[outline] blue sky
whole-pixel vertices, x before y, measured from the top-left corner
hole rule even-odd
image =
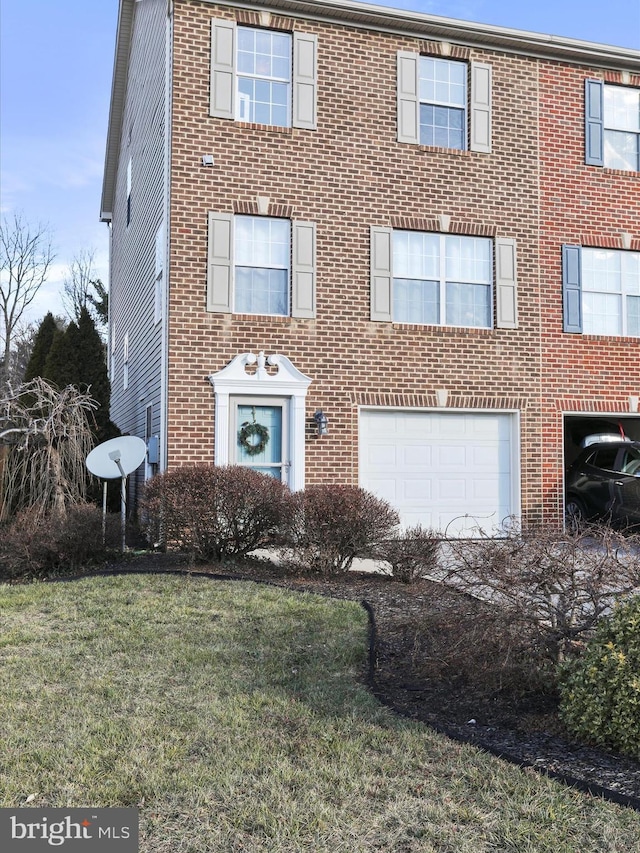
[[[39,320],[48,309],[62,314],[59,295],[66,268],[78,251],[94,249],[98,276],[107,281],[108,228],[98,221],[118,8],[118,0],[0,0],[0,209],[5,216],[20,210],[29,221],[49,224],[57,256],[52,272],[28,319]],[[383,5],[518,29],[640,49],[640,0],[538,0],[534,3],[515,0],[387,0]]]

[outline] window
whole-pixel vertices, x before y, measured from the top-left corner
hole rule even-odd
[[[123,390],[127,390],[129,383],[129,337],[128,332],[126,332],[123,341]]]
[[[629,171],[640,171],[640,89],[606,84],[602,80],[588,79],[585,84],[585,144],[587,164]]]
[[[237,103],[236,118],[246,121],[285,127],[290,126],[291,76],[291,34],[241,27],[237,31]]]
[[[162,320],[163,306],[163,301],[164,255],[165,248],[164,241],[164,224],[161,224],[156,232],[155,239],[155,270],[154,293],[154,324],[158,324]]]
[[[210,116],[263,124],[278,127],[295,127],[316,129],[316,62],[317,38],[314,34],[294,32],[294,33],[237,25],[233,22],[213,19],[212,23]]]
[[[493,239],[452,234],[371,228],[371,320],[435,325],[489,328],[493,326],[494,288],[496,305],[496,325],[501,328],[517,328],[517,297],[515,241],[510,238]],[[494,252],[496,273],[494,287]]]
[[[235,279],[234,310],[241,313],[287,315],[289,311],[290,249],[290,220],[247,216],[236,216],[235,221]]]
[[[128,227],[131,220],[131,203],[132,181],[132,161],[130,156],[127,163],[126,178],[126,223]]]
[[[397,82],[398,141],[408,143],[487,153],[491,152],[491,109],[492,69],[490,65],[473,61],[469,63],[461,61],[421,55],[401,50],[398,54]]]
[[[640,253],[636,252],[588,248],[565,245],[563,251],[564,327],[565,332],[618,336],[640,337]]]
[[[209,242],[207,310],[214,311],[310,318],[315,316],[315,223],[263,216],[251,216],[209,213]]]
[[[467,68],[466,63],[428,57],[420,57],[419,69],[420,123],[420,143],[425,145],[459,149],[466,149]]]

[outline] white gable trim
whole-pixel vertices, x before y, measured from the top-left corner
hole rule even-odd
[[[229,464],[230,456],[229,438],[230,432],[230,398],[237,396],[263,396],[286,397],[290,399],[289,416],[290,455],[289,486],[294,490],[304,489],[305,480],[305,400],[308,387],[312,380],[297,370],[289,359],[282,355],[271,355],[266,357],[262,350],[257,356],[253,353],[239,354],[222,370],[208,377],[214,390],[215,400],[215,439],[214,464],[221,466]],[[270,373],[267,369],[267,365],[278,367],[276,373]],[[256,371],[247,374],[246,367],[256,365]]]

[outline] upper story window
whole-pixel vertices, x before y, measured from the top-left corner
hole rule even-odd
[[[248,216],[211,212],[209,216],[207,297],[207,310],[226,313],[240,313],[310,318],[315,316],[315,223],[264,216]]]
[[[594,165],[629,171],[640,171],[640,89],[609,84],[597,79],[586,79],[585,84],[585,162],[589,165]]]
[[[420,143],[425,145],[459,149],[466,149],[467,84],[467,63],[422,56],[420,60],[420,78],[419,82],[420,106]]]
[[[493,269],[491,239],[476,238],[411,231],[393,231],[393,321],[401,322],[490,328],[492,324],[492,286]]]
[[[563,249],[564,321],[564,330],[568,332],[614,336],[640,337],[640,253],[636,252],[589,248],[565,245]]]
[[[516,246],[514,239],[473,237],[452,234],[371,228],[371,320],[464,327],[492,328],[495,302],[496,325],[501,328],[517,328]]]
[[[235,259],[234,270],[235,284],[233,305],[235,312],[257,314],[289,315],[289,289],[291,258],[290,220],[249,216],[236,216],[235,221]]]
[[[236,119],[270,125],[286,127],[290,126],[291,84],[292,61],[291,56],[292,39],[290,34],[239,26],[237,30],[237,88]]]
[[[487,153],[491,153],[492,93],[492,66],[475,61],[467,62],[420,55],[410,51],[399,51],[397,59],[397,91],[398,141],[408,143]]]
[[[606,166],[623,170],[640,171],[640,90],[618,86],[604,85],[604,161]]]
[[[259,123],[268,126],[316,129],[317,37],[312,33],[288,32],[237,25],[231,21],[212,19],[210,116],[234,120]]]

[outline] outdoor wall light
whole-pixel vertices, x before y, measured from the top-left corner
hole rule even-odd
[[[328,431],[328,418],[322,410],[317,410],[314,414],[314,420],[316,424],[317,428],[317,432],[318,436],[322,436],[327,435]]]

